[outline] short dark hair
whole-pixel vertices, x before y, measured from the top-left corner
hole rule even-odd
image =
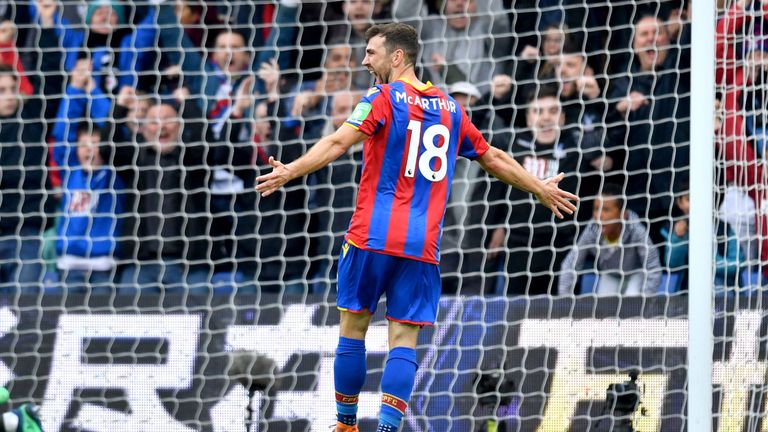
[[[571,40],[566,40],[563,45],[562,50],[562,54],[567,55],[578,55],[585,59],[587,58],[586,54],[579,44]]]
[[[401,23],[387,23],[374,25],[366,31],[366,41],[370,41],[373,37],[380,36],[384,38],[384,45],[388,53],[390,53],[397,49],[402,49],[405,55],[406,62],[410,64],[415,64],[418,55],[419,47],[419,39],[418,34],[415,28],[407,24]]]
[[[81,135],[86,134],[90,135],[95,134],[99,134],[101,141],[105,141],[108,137],[106,135],[106,128],[102,127],[95,123],[91,121],[83,121],[79,123],[77,128],[76,135],[79,138]]]
[[[0,64],[0,76],[5,75],[11,76],[15,81],[18,81],[18,77],[16,69],[12,66],[7,64]]]
[[[615,183],[605,182],[600,191],[600,196],[614,200],[619,208],[623,210],[625,202],[625,197],[624,192],[621,186]]]
[[[649,18],[653,19],[657,21],[663,21],[662,19],[656,11],[652,9],[640,9],[633,20],[633,26],[635,26],[644,19]]]
[[[527,100],[527,105],[530,107],[535,100],[551,97],[559,100],[560,92],[558,86],[550,84],[546,85],[543,85],[534,90],[529,93]]]
[[[99,142],[98,147],[100,155],[104,161],[110,161],[113,153],[113,146],[110,142],[110,138],[109,136],[112,130],[109,123],[104,124],[103,126],[96,123],[91,120],[84,120],[78,125],[76,135],[78,139],[85,134],[89,135],[98,134],[99,136]]]
[[[690,193],[689,179],[684,175],[679,177],[679,180],[674,183],[673,188],[673,192],[676,198],[678,198],[685,195],[689,195]]]

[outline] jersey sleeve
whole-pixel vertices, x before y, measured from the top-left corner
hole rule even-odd
[[[489,149],[489,145],[476,127],[472,124],[464,110],[461,110],[461,120],[459,150],[459,155],[466,158],[473,160],[483,155]]]
[[[391,109],[388,97],[382,94],[382,88],[378,85],[371,88],[368,92],[357,105],[350,116],[344,123],[370,136],[376,133],[380,127],[386,124],[388,115],[391,111]]]

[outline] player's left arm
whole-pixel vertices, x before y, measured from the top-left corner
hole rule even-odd
[[[345,124],[330,135],[324,137],[314,145],[303,156],[290,163],[284,164],[270,156],[269,162],[273,169],[270,173],[262,175],[257,178],[256,191],[263,196],[268,196],[291,180],[298,178],[315,171],[331,163],[347,151],[353,145],[367,138],[368,135]]]
[[[498,179],[509,185],[534,194],[541,203],[548,208],[559,218],[563,218],[561,211],[572,215],[577,206],[570,201],[578,201],[578,197],[571,193],[560,189],[558,184],[564,177],[564,173],[560,173],[556,176],[541,180],[527,172],[517,161],[504,151],[491,146],[477,160],[483,169]]]

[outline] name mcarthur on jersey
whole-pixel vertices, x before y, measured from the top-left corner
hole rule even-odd
[[[408,95],[406,92],[399,92],[395,92],[395,102],[404,102],[421,107],[423,109],[428,109],[428,108],[445,110],[452,113],[456,113],[456,109],[457,107],[455,102],[439,97],[420,97]]]

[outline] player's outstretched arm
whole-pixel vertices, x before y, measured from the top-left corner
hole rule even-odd
[[[542,181],[529,173],[514,159],[506,153],[494,147],[490,147],[490,149],[477,159],[483,169],[500,180],[519,189],[533,193],[542,204],[549,209],[559,218],[563,218],[562,212],[572,215],[577,207],[570,201],[578,201],[578,197],[571,193],[560,189],[558,184],[564,177],[564,172]]]
[[[368,135],[343,124],[337,131],[323,138],[310,148],[308,152],[291,163],[284,164],[270,156],[269,162],[273,169],[270,173],[257,177],[256,191],[263,196],[268,196],[291,180],[313,172],[327,165],[335,160],[348,150],[351,146],[365,139]]]

